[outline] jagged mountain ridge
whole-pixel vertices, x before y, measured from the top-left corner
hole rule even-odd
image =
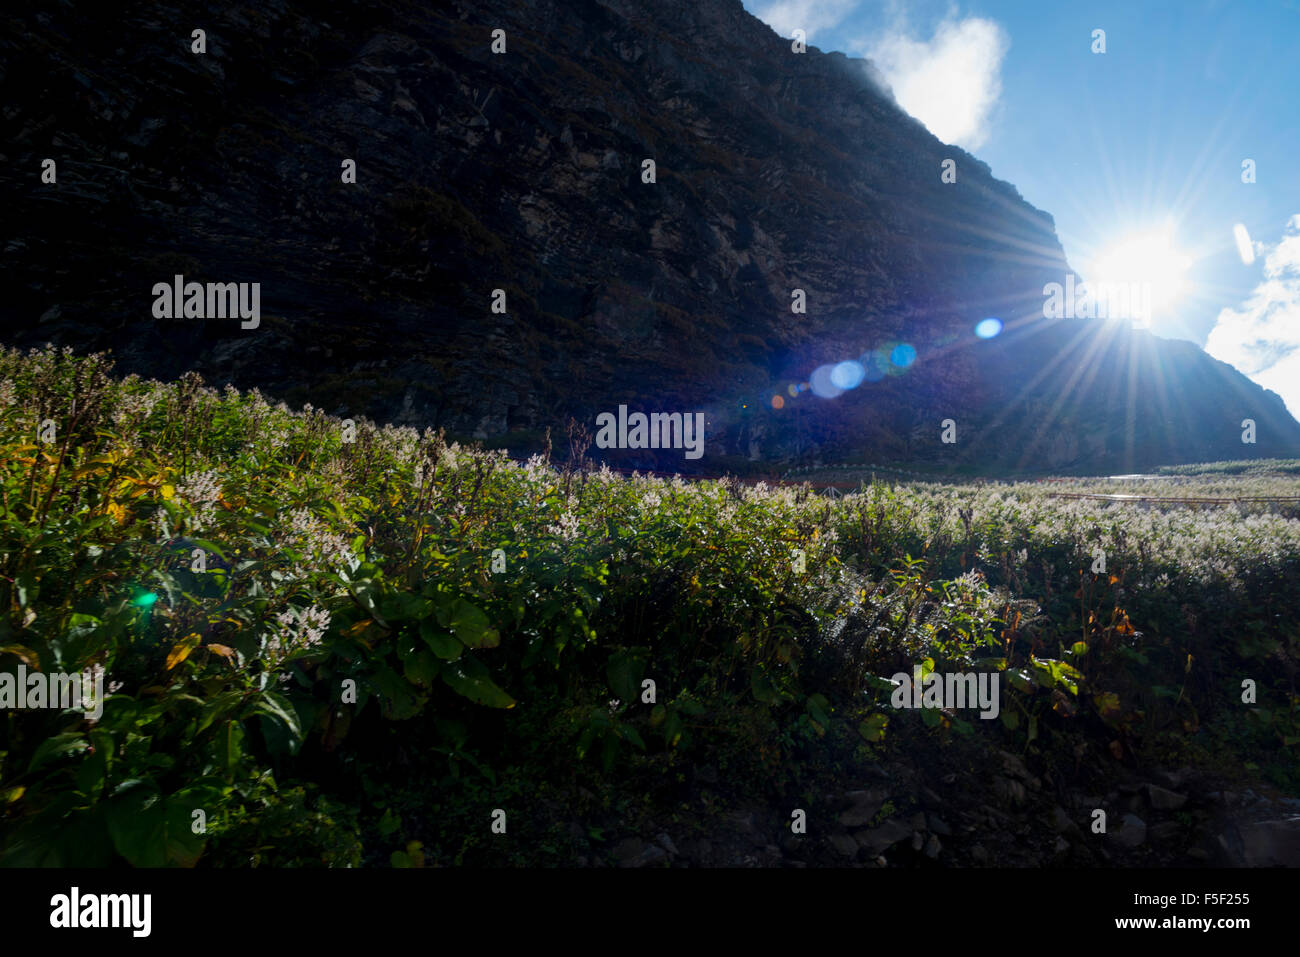
[[[1276,397],[1193,347],[1098,323],[1042,320],[1043,286],[1069,271],[1051,221],[970,155],[940,142],[898,108],[864,62],[812,49],[802,55],[734,1],[390,3],[272,3],[209,12],[200,3],[130,4],[109,13],[61,5],[38,14],[3,14],[7,194],[13,196],[10,245],[1,261],[10,294],[0,312],[5,340],[114,349],[122,369],[168,378],[187,369],[343,414],[437,426],[517,447],[624,404],[636,410],[707,412],[706,469],[729,456],[780,462],[820,457],[1130,471],[1160,462],[1300,454],[1300,428]],[[224,320],[154,320],[150,288],[178,273],[197,281],[260,281],[263,321],[255,331]],[[818,366],[899,341],[916,347],[915,366],[830,400],[784,393]],[[970,330],[987,315],[1008,323],[998,340],[978,342]],[[622,457],[624,462],[682,468],[681,453]],[[41,158],[59,161],[58,186],[39,183]],[[1258,421],[1258,445],[1242,446],[1240,420]],[[938,442],[943,418],[958,422],[958,444]],[[490,313],[492,289],[507,290],[508,314]],[[807,291],[808,315],[791,314],[792,289]],[[342,159],[357,160],[357,184],[340,183]],[[189,51],[194,27],[207,30],[208,53]],[[940,163],[956,159],[957,183],[941,183]],[[491,30],[506,31],[507,53],[491,53]],[[656,160],[657,183],[641,182],[642,159]]]

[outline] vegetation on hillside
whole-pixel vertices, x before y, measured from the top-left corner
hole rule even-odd
[[[980,734],[1018,751],[1049,751],[1092,739],[1111,761],[1162,759],[1171,752],[1246,763],[1293,790],[1300,722],[1294,678],[1300,643],[1300,519],[1274,508],[1150,508],[1053,498],[1047,485],[877,485],[835,500],[803,487],[667,480],[585,469],[580,432],[565,466],[447,443],[442,435],[286,409],[257,393],[210,389],[193,373],[174,383],[112,378],[109,358],[46,350],[0,352],[0,671],[102,672],[107,682],[102,715],[59,709],[0,711],[0,863],[55,865],[318,865],[472,863],[490,860],[488,813],[586,788],[622,808],[685,781],[687,768],[706,759],[760,796],[796,793],[829,765],[876,760],[900,722],[924,724],[935,748]],[[980,721],[972,711],[894,711],[891,674],[996,670],[1004,675],[999,721]],[[565,862],[568,851],[539,825],[542,838],[517,862]],[[1243,679],[1258,683],[1258,704],[1241,704]],[[1215,489],[1235,481],[1220,468]]]

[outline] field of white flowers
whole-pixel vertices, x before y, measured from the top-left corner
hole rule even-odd
[[[1300,478],[1284,475],[1250,475],[1235,477],[1162,477],[1145,480],[1088,479],[984,485],[903,484],[890,487],[878,485],[839,500],[835,509],[850,525],[864,516],[884,515],[896,540],[917,539],[930,549],[965,545],[983,563],[1002,564],[993,557],[1011,552],[1013,568],[1044,552],[1073,552],[1080,564],[1091,565],[1096,548],[1104,551],[1108,565],[1126,567],[1137,573],[1130,586],[1159,587],[1175,577],[1187,583],[1236,582],[1243,570],[1269,566],[1281,567],[1300,558],[1300,500]],[[1168,502],[1118,502],[1062,497],[1071,492],[1168,498]],[[1183,499],[1210,498],[1269,499],[1228,505],[1184,504]]]

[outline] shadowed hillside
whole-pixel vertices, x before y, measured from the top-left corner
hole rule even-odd
[[[649,3],[544,2],[389,3],[234,5],[217,14],[198,3],[126,4],[126,13],[66,5],[35,15],[3,15],[4,175],[10,223],[0,333],[8,342],[112,349],[122,370],[169,378],[189,370],[337,413],[432,426],[525,451],[541,447],[543,433],[618,408],[707,413],[705,458],[629,451],[615,464],[716,470],[749,462],[908,461],[1012,469],[1130,471],[1161,463],[1300,454],[1300,428],[1276,397],[1194,347],[1099,322],[1043,319],[1043,287],[1069,271],[1050,219],[970,155],[940,142],[897,108],[865,62],[811,49],[802,55],[732,0]],[[188,281],[261,283],[261,320],[254,330],[227,319],[154,319],[151,288],[180,274]],[[821,365],[865,356],[869,381],[833,400],[787,392]],[[997,340],[976,340],[973,325],[991,315],[1006,323]],[[916,350],[907,370],[881,358],[902,342]],[[41,183],[41,160],[57,161],[57,183]],[[1243,419],[1256,420],[1257,445],[1242,445]],[[954,419],[957,443],[940,443],[940,422]],[[193,29],[206,29],[207,52],[190,52]],[[506,53],[491,52],[491,30],[505,30]],[[356,184],[341,182],[343,160],[356,160]],[[805,291],[807,314],[791,312],[793,289]],[[491,312],[492,290],[506,291],[506,313]],[[941,182],[943,160],[956,160],[956,183]],[[642,182],[643,159],[655,160],[655,183]]]

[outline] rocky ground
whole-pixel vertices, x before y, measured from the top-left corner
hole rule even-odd
[[[789,809],[766,806],[743,806],[706,813],[707,825],[651,825],[632,835],[615,831],[597,852],[577,857],[579,867],[1014,867],[1255,867],[1300,866],[1300,799],[1286,797],[1264,787],[1234,787],[1195,769],[1126,771],[1107,792],[1060,794],[1060,780],[1007,751],[990,751],[985,765],[956,770],[926,768],[905,760],[882,762],[809,809],[806,834],[791,833]],[[1092,833],[1093,809],[1106,810],[1106,833]],[[569,821],[569,833],[578,838],[587,833],[584,823]],[[696,776],[703,787],[716,773],[705,767]],[[701,802],[709,802],[708,790],[700,791]]]

